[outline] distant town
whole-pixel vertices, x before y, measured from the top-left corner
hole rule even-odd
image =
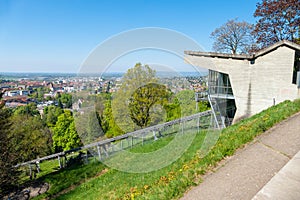
[[[46,73],[1,73],[0,78],[0,90],[3,94],[3,101],[6,107],[13,108],[20,106],[28,105],[30,103],[35,103],[40,114],[42,114],[45,107],[51,105],[59,106],[60,103],[56,97],[62,94],[70,94],[82,91],[86,91],[90,94],[110,93],[114,93],[119,89],[122,84],[122,77],[124,73],[107,73],[102,75],[82,75],[80,76],[76,74]],[[199,75],[199,73],[188,72],[184,72],[179,75],[172,75],[170,76],[166,73],[161,73],[160,81],[175,93],[179,91],[188,89],[197,92],[206,90],[207,75]],[[63,103],[62,107],[67,108],[73,108],[68,105],[68,106]]]

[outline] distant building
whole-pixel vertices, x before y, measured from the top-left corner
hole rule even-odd
[[[82,84],[80,87],[81,92],[83,90],[87,90],[87,85],[86,84]]]
[[[50,90],[50,91],[54,93],[55,92],[64,93],[65,91],[64,87],[59,84],[60,85],[54,85],[53,83],[49,83],[48,86],[48,87]]]
[[[29,91],[25,90],[20,90],[19,93],[21,96],[28,96],[29,95]]]
[[[15,108],[20,106],[24,106],[28,104],[27,103],[21,102],[6,102],[5,106],[11,108]]]
[[[5,92],[4,96],[8,96],[11,97],[20,95],[19,92],[20,91],[14,90],[13,91],[9,91]]]
[[[69,92],[67,93],[74,92],[75,91],[74,86],[67,86],[63,87],[64,91]]]
[[[4,96],[12,97],[17,96],[28,96],[30,92],[27,90],[9,90],[11,91],[6,91],[4,94]]]
[[[273,105],[281,102],[285,100],[293,100],[300,97],[300,46],[294,43],[287,41],[281,41],[252,55],[239,55],[205,52],[185,51],[185,62],[192,64],[192,65],[209,69],[208,86],[208,91],[211,97],[215,98],[220,108],[222,117],[232,119],[234,123],[239,120],[255,114]]]
[[[3,101],[5,102],[5,106],[8,107],[15,107],[27,105],[29,103],[34,102],[34,100],[29,98],[27,97],[29,96],[24,96],[18,95],[16,96],[4,96]]]

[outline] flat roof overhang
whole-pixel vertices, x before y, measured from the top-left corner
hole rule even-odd
[[[255,53],[250,55],[248,54],[233,54],[223,53],[211,52],[191,51],[184,51],[185,56],[186,55],[204,57],[219,58],[226,59],[230,59],[247,60],[251,61],[256,59],[256,58],[264,55],[268,53],[273,51],[282,46],[285,46],[290,48],[294,50],[300,51],[300,45],[297,44],[286,40],[282,40],[270,46],[260,50]]]
[[[184,51],[184,54],[193,56],[197,56],[210,57],[215,58],[213,57],[220,58],[229,59],[229,58],[233,59],[246,60],[252,60],[254,59],[254,55],[238,54],[227,54],[223,53],[209,52],[192,51]]]

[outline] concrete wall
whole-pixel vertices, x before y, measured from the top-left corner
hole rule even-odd
[[[255,59],[255,63],[251,64],[249,60],[241,60],[229,58],[206,57],[185,55],[185,62],[192,64],[192,65],[217,71],[228,74],[231,82],[237,108],[236,114],[233,123],[243,118],[248,117],[272,106],[274,101],[277,104],[285,100],[293,100],[300,97],[299,95],[297,86],[292,83],[293,68],[294,62],[295,51],[285,46],[277,48],[277,49]]]

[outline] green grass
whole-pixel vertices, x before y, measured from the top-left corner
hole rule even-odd
[[[36,178],[44,177],[46,175],[54,172],[58,170],[59,169],[58,162],[57,160],[47,160],[49,161],[45,161],[41,163],[40,164],[40,168],[42,169],[39,174],[38,172],[36,175]],[[20,180],[20,184],[24,183],[25,182],[29,181],[29,168],[26,164],[26,166],[22,166],[20,169],[21,173]],[[34,165],[32,168],[33,169],[35,169]]]
[[[223,130],[220,135],[216,134],[216,137],[219,136],[218,140],[208,153],[204,154],[199,150],[206,136],[208,136],[206,132],[198,133],[189,147],[178,160],[163,168],[149,173],[129,173],[123,172],[113,169],[109,169],[107,173],[85,182],[71,191],[58,197],[57,199],[175,199],[182,195],[190,186],[197,184],[201,181],[201,176],[209,170],[216,166],[218,162],[228,156],[233,155],[236,150],[252,140],[257,136],[270,128],[279,122],[300,111],[300,99],[294,102],[286,101],[270,108],[256,115],[242,121]],[[87,176],[84,168],[88,168],[95,173],[92,169],[99,166],[99,171],[105,167],[96,163],[92,166],[86,165],[81,168],[74,168],[74,170],[65,170],[53,175],[48,175],[44,180],[51,184],[51,188],[48,194],[54,194],[60,190],[74,184],[78,183]],[[165,137],[153,142],[144,144],[144,146],[137,146],[130,151],[135,153],[146,152],[152,152],[171,143],[172,137]],[[90,178],[94,174],[89,174]],[[213,131],[208,134],[214,134]],[[57,176],[55,180],[54,182],[54,176]]]
[[[43,199],[47,197],[51,197],[56,194],[68,188],[77,186],[77,185],[86,181],[88,181],[89,178],[97,176],[97,174],[101,173],[101,171],[105,169],[104,165],[96,161],[88,164],[80,164],[57,171],[55,171],[44,176],[39,178],[38,181],[41,181],[46,182],[50,184],[50,189],[45,193],[36,197],[36,198],[33,199]]]
[[[153,190],[153,192],[151,199],[161,199],[163,196],[159,196],[156,185],[160,186],[158,190],[162,189],[171,182],[177,173],[181,173],[181,179],[180,184],[190,185],[189,180],[185,176],[187,168],[184,164],[189,160],[191,160],[197,151],[205,136],[205,132],[201,132],[203,133],[197,134],[193,142],[188,151],[174,163],[162,169],[149,173],[127,173],[111,169],[105,174],[84,184],[81,185],[69,193],[61,196],[56,199],[130,199],[133,197],[142,197]],[[141,151],[144,152],[152,152],[160,147],[164,146],[170,142],[171,138],[162,138],[154,142],[145,144],[143,147],[138,146],[130,151],[136,153]],[[178,191],[183,192],[185,187],[178,187]]]
[[[60,170],[59,164],[57,159],[53,159],[51,160],[46,160],[41,162],[40,165],[40,173],[36,173],[36,179],[42,178],[43,177],[47,175],[58,171],[59,170]],[[27,164],[26,166],[22,166],[20,169],[21,173],[20,178],[20,184],[30,181],[29,176],[29,168]],[[78,151],[74,153],[69,155],[67,155],[67,159],[70,159],[71,157],[75,157],[78,155]],[[33,171],[36,170],[36,166],[34,165],[32,165],[32,169]]]
[[[175,136],[169,136],[167,137],[158,139],[157,141],[153,141],[153,139],[148,141],[143,144],[141,144],[141,143],[135,146],[131,149],[129,149],[130,152],[135,153],[146,153],[153,152],[165,146],[171,142],[174,137]]]

